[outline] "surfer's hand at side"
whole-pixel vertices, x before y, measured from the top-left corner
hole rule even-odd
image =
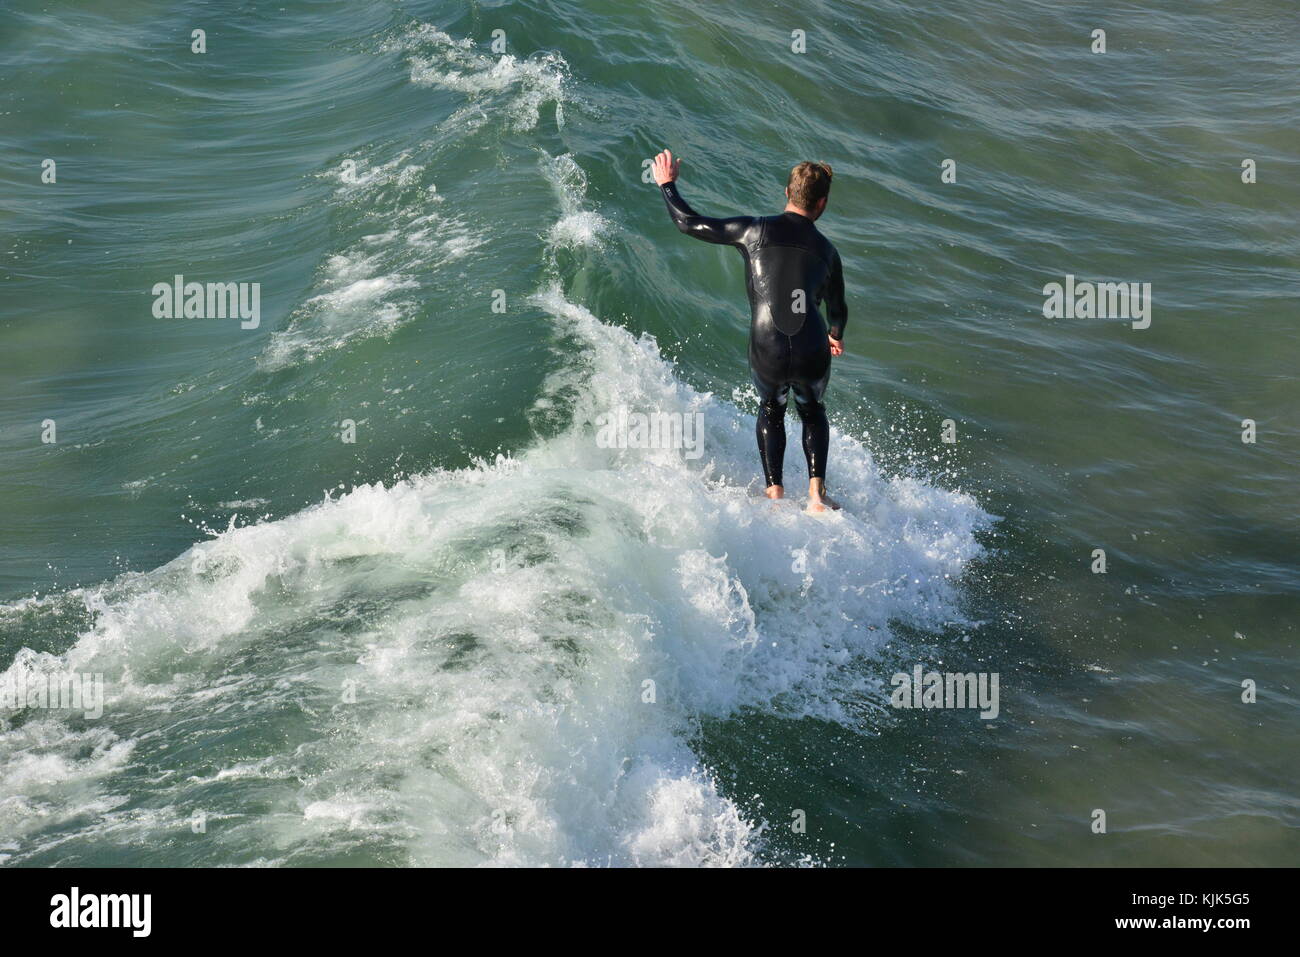
[[[676,180],[681,160],[674,159],[670,151],[664,150],[654,157],[652,171],[656,184],[660,186]]]
[[[842,355],[844,351],[842,341],[829,336],[828,337],[832,356],[838,356]]]

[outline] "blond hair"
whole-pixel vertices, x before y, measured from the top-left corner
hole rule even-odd
[[[791,171],[787,186],[788,201],[802,209],[809,210],[814,209],[818,201],[828,196],[833,175],[831,165],[821,162],[804,161],[798,164]]]

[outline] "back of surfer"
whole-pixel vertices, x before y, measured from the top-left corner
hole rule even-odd
[[[803,428],[803,447],[808,467],[810,512],[840,507],[825,491],[829,430],[823,398],[829,378],[832,357],[843,354],[842,338],[847,316],[841,260],[835,248],[813,225],[825,209],[833,173],[828,164],[803,162],[793,168],[785,191],[787,202],[783,212],[772,216],[717,219],[698,215],[679,194],[675,185],[680,164],[667,149],[655,157],[652,170],[673,220],[681,232],[710,243],[737,246],[745,260],[751,315],[749,365],[760,400],[756,434],[769,499],[784,498],[783,463],[786,441],[784,421],[788,394],[792,391]],[[817,308],[824,301],[829,323]]]

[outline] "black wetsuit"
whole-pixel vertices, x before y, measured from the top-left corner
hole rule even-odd
[[[752,319],[749,344],[749,364],[760,399],[756,433],[767,485],[782,485],[783,461],[786,441],[784,423],[788,390],[793,390],[803,427],[803,444],[810,478],[824,478],[830,433],[822,399],[830,375],[831,355],[827,335],[841,340],[847,317],[840,255],[809,218],[791,211],[772,216],[717,219],[697,215],[670,182],[660,187],[670,214],[681,232],[710,243],[736,246],[745,258]],[[816,304],[825,300],[830,321],[829,329]]]

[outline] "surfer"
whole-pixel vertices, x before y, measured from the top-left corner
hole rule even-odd
[[[803,429],[802,441],[809,474],[809,511],[840,508],[825,492],[829,430],[823,398],[830,374],[831,357],[843,354],[842,338],[847,317],[841,260],[837,251],[813,223],[825,210],[832,177],[830,165],[805,161],[792,169],[785,192],[785,210],[776,216],[713,218],[698,215],[679,194],[675,185],[680,163],[667,149],[654,157],[653,174],[675,223],[681,232],[710,243],[736,246],[745,258],[751,319],[748,353],[752,377],[761,401],[755,431],[769,499],[784,498],[783,463],[786,442],[785,417],[788,393],[793,392]],[[829,326],[817,307],[825,301]]]

